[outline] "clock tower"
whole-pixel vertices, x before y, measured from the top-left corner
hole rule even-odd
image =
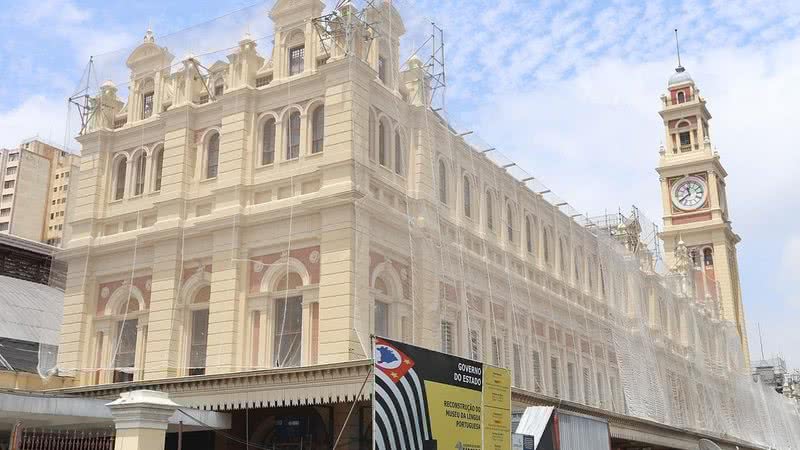
[[[660,177],[664,227],[662,234],[667,262],[671,268],[676,264],[675,251],[681,241],[687,248],[692,261],[695,290],[700,301],[712,302],[719,305],[720,318],[734,323],[740,336],[745,362],[749,366],[749,355],[739,276],[736,247],[741,239],[732,229],[726,195],[726,172],[721,163],[719,154],[712,148],[709,124],[711,117],[705,101],[688,72],[680,64],[669,80],[667,93],[661,97],[662,105],[661,115],[665,129],[665,143],[661,148],[657,171]]]

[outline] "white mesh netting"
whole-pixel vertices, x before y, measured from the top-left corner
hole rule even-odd
[[[114,81],[91,87],[93,113],[87,131],[78,139],[82,147],[81,173],[69,206],[69,236],[58,260],[67,264],[64,316],[56,373],[90,384],[340,362],[369,357],[370,335],[381,335],[511,368],[515,387],[677,427],[779,448],[800,448],[800,424],[796,403],[751,380],[734,326],[719,319],[717,302],[698,297],[691,266],[664,268],[659,260],[657,238],[638,212],[591,220],[574,209],[497,150],[452,123],[443,104],[430,109],[433,94],[441,94],[435,59],[401,53],[400,39],[416,5],[405,1],[354,6],[347,3],[313,11],[323,19],[294,22],[290,13],[272,12],[277,32],[265,14],[272,2],[256,4],[210,22],[162,37],[148,33],[142,45],[94,57],[95,79]]]

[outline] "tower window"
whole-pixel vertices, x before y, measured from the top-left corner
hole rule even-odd
[[[319,106],[314,112],[312,118],[312,153],[319,153],[323,151],[324,137],[324,106]]]
[[[290,76],[298,74],[304,72],[304,46],[298,46],[290,49],[289,54],[289,74]]]
[[[272,164],[274,160],[275,148],[275,131],[276,123],[274,119],[270,119],[263,125],[262,136],[262,165]]]
[[[686,100],[685,94],[683,91],[679,91],[677,94],[677,99],[678,103],[684,103]]]
[[[711,248],[705,248],[703,252],[705,266],[712,266],[714,265],[713,258],[713,252]]]
[[[681,148],[682,147],[691,145],[690,134],[687,130],[686,132],[681,132],[679,135]]]
[[[152,115],[153,109],[153,104],[154,92],[149,92],[143,95],[142,118],[144,119],[148,118]]]
[[[215,178],[218,172],[219,152],[219,133],[214,133],[210,138],[207,145],[206,174],[207,179]]]
[[[378,75],[380,80],[385,84],[387,80],[386,75],[386,69],[387,63],[386,65],[386,60],[383,56],[379,56],[378,59]]]
[[[218,78],[215,83],[214,89],[214,93],[215,97],[218,97],[223,95],[224,91],[224,82],[222,78]]]

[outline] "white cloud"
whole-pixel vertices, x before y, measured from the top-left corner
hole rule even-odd
[[[63,146],[65,131],[67,124],[67,108],[65,100],[58,100],[41,96],[32,96],[15,108],[0,113],[0,124],[2,124],[3,132],[0,136],[0,148],[16,148],[22,140],[37,136],[43,139]],[[77,120],[69,120],[71,133],[70,137],[77,134]],[[74,148],[73,139],[69,137],[69,147]]]

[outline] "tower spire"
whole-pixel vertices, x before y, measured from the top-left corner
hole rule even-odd
[[[676,72],[680,73],[681,72],[685,71],[684,67],[681,65],[680,54],[679,41],[678,34],[678,30],[676,27],[674,30],[675,35],[676,49],[678,66],[676,68]]]

